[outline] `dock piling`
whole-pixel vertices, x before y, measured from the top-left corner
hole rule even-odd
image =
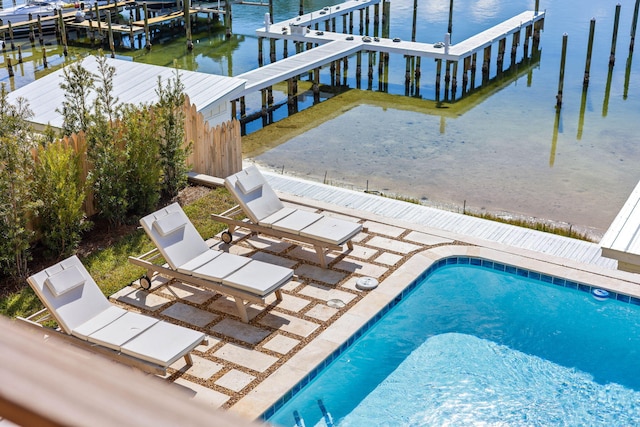
[[[617,38],[618,29],[620,13],[621,6],[619,2],[616,7],[612,37],[611,51],[609,61],[609,67],[613,67],[615,63],[615,54]]]
[[[568,39],[568,34],[564,33],[563,35],[562,48],[560,69],[559,78],[558,88],[558,92],[556,97],[557,101],[556,104],[556,108],[560,109],[562,105],[563,85],[565,64],[566,60],[567,43]]]
[[[634,46],[636,29],[637,25],[638,17],[640,6],[640,0],[636,0],[635,5],[633,17],[632,21],[632,25],[630,35],[630,42],[629,51],[633,53]]]
[[[9,57],[5,57],[5,61],[7,65],[7,69],[9,77],[14,77],[14,71],[12,65],[11,58]]]
[[[596,19],[592,18],[590,22],[590,28],[588,42],[587,54],[586,59],[584,76],[583,81],[583,87],[588,87],[590,78],[590,69],[592,52],[594,37],[595,27],[596,23]]]

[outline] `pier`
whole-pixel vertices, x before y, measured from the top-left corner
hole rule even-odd
[[[407,63],[405,81],[406,95],[420,96],[421,58],[436,60],[435,93],[436,102],[455,100],[460,73],[463,95],[475,89],[476,73],[481,73],[483,85],[490,82],[492,49],[497,44],[498,52],[495,67],[495,75],[501,75],[505,70],[505,62],[508,67],[516,64],[517,48],[522,44],[523,58],[529,58],[537,51],[545,13],[538,11],[525,11],[492,27],[456,44],[450,43],[450,33],[443,34],[443,40],[430,43],[402,40],[388,36],[389,3],[382,0],[351,0],[344,3],[271,24],[269,13],[265,17],[265,26],[256,30],[259,39],[259,68],[236,76],[247,81],[243,94],[232,105],[232,116],[236,117],[237,109],[236,102],[240,103],[240,120],[246,117],[245,97],[258,91],[262,92],[262,115],[266,116],[273,107],[272,85],[287,81],[289,113],[297,112],[297,87],[298,77],[308,73],[314,95],[314,102],[319,102],[319,74],[322,67],[330,65],[332,83],[347,77],[349,57],[356,56],[356,86],[360,89],[363,64],[367,67],[368,87],[371,88],[376,64],[380,80],[385,80],[385,74],[390,55],[404,55]],[[262,39],[271,39],[270,64],[263,65]],[[284,42],[284,59],[275,61],[274,41]],[[353,35],[354,13],[359,13],[359,35]],[[370,7],[374,8],[373,35],[369,35]],[[296,54],[288,56],[288,42],[294,43]],[[342,19],[343,32],[336,32],[337,19]],[[442,85],[442,71],[444,67],[444,89]],[[507,53],[508,42],[511,49]]]

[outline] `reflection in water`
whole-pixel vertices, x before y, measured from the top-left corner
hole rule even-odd
[[[561,108],[556,108],[555,118],[553,132],[551,148],[550,156],[549,161],[549,166],[552,168],[555,162],[556,150],[558,138],[558,134],[562,132]]]

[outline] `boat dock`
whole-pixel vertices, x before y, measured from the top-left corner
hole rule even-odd
[[[515,66],[518,46],[523,46],[523,58],[533,57],[537,48],[546,13],[538,11],[525,11],[459,43],[450,43],[450,34],[444,34],[443,40],[432,43],[409,41],[388,37],[388,0],[350,0],[344,3],[271,24],[268,13],[265,19],[265,27],[255,30],[259,38],[259,68],[236,76],[247,81],[241,97],[232,103],[233,117],[236,117],[236,101],[240,103],[240,119],[246,118],[245,97],[257,91],[262,91],[262,113],[264,117],[273,107],[271,89],[274,84],[286,81],[288,85],[288,101],[290,113],[297,112],[297,77],[309,72],[313,83],[314,98],[319,102],[319,73],[322,66],[331,65],[332,81],[340,81],[342,69],[346,80],[348,58],[356,55],[356,82],[359,89],[363,66],[368,68],[369,89],[372,85],[374,67],[377,61],[379,77],[383,80],[390,55],[403,55],[407,61],[405,86],[407,95],[419,96],[421,57],[436,60],[435,99],[438,104],[443,96],[444,101],[455,100],[458,82],[458,65],[462,62],[462,93],[475,89],[476,71],[481,72],[483,85],[491,79],[491,50],[497,43],[498,51],[495,75],[501,75],[505,70],[505,58],[507,54],[507,40],[510,36],[510,66]],[[263,66],[262,39],[271,39],[271,63]],[[283,41],[285,59],[275,61],[275,41]],[[368,35],[369,9],[374,6],[374,23],[373,36]],[[360,13],[360,35],[353,35],[354,12]],[[288,57],[287,42],[294,42],[296,54]],[[336,32],[336,19],[342,19],[343,32]],[[444,69],[444,91],[440,91],[443,65]],[[379,15],[381,2],[383,15]],[[325,30],[320,28],[324,22]],[[367,30],[363,31],[364,22]]]

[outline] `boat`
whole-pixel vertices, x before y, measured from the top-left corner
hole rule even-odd
[[[57,13],[57,9],[66,9],[74,6],[59,0],[46,1],[44,0],[32,0],[24,4],[0,10],[0,18],[3,24],[7,24],[9,23],[15,24],[28,21],[31,19],[37,19],[38,16],[43,17],[51,16]]]

